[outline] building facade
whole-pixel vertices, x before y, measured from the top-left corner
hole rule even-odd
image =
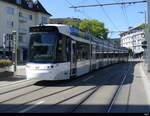
[[[81,22],[81,19],[75,18],[71,18],[67,17],[69,18],[52,18],[48,21],[52,24],[65,24],[69,22]]]
[[[16,31],[17,32],[18,48],[18,60],[21,62],[27,60],[29,37],[29,27],[37,25],[43,23],[48,23],[49,19],[49,17],[52,15],[47,12],[39,1],[32,2],[34,1],[31,0],[0,0],[0,39],[0,51],[1,53],[5,50],[7,53],[9,45],[6,39],[6,49],[3,49],[3,38],[4,34],[12,34],[12,31]]]
[[[134,55],[141,54],[145,51],[144,50],[142,47],[142,43],[145,39],[145,35],[144,30],[141,26],[137,26],[139,27],[132,28],[127,31],[120,34],[121,38],[121,47],[125,47],[132,50],[132,52]]]

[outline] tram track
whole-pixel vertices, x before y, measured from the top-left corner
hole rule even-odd
[[[126,71],[124,75],[123,73],[123,77],[122,75],[123,78],[120,85],[116,91],[111,101],[109,107],[108,105],[107,113],[110,113],[114,104],[116,100],[118,95],[119,95],[121,89],[126,79],[128,74],[129,74],[129,70],[130,70],[132,64],[130,62],[128,70],[127,69],[127,73]]]
[[[123,80],[118,88],[115,93],[114,96],[113,96],[109,106],[107,106],[109,107],[105,109],[107,109],[106,112],[109,113],[110,113],[111,109],[113,105],[113,103],[114,103],[116,98],[119,93],[118,93],[121,88],[122,85],[126,78],[128,72],[129,72],[129,68],[127,72],[124,72],[126,73],[119,77],[123,77]],[[84,98],[80,101],[81,102],[77,104],[79,105],[77,105],[72,109],[70,113],[73,113],[86,101],[100,89],[104,87],[98,86],[100,87],[97,87],[90,93]],[[110,81],[115,81],[113,79],[115,78],[111,79]],[[125,74],[125,78],[124,76]]]
[[[59,95],[59,94],[64,92],[65,91],[73,89],[79,87],[77,86],[72,86],[74,87],[65,88],[65,89],[54,92],[45,96],[43,96],[38,99],[34,99],[35,102],[36,101],[49,97],[50,96]],[[17,96],[13,98],[8,99],[4,101],[0,102],[1,104],[5,103],[5,104],[9,101],[16,99],[20,97],[22,97],[27,94],[32,94],[30,93],[34,94],[33,93],[38,91],[39,89],[39,92],[42,91],[44,91],[42,90],[49,87],[43,87],[45,88],[40,88],[38,89],[33,91],[31,91],[27,93],[25,93],[21,95]],[[73,99],[74,97],[83,93],[85,93],[91,91],[93,92],[90,92],[88,96],[84,99],[82,101],[80,104],[81,104],[89,97],[96,92],[99,88],[100,87],[93,87],[88,89],[87,90],[87,91],[82,92],[77,94],[77,95],[72,96]],[[22,106],[23,105],[29,104],[29,103],[33,102],[33,100],[29,101],[28,101],[24,103],[17,105],[18,108]],[[108,76],[111,78],[107,78],[104,80],[102,81],[105,82],[109,80],[110,79],[114,79],[111,77],[114,77],[118,72],[114,74],[111,74],[114,76]],[[63,100],[58,102],[54,104],[52,105],[54,106],[59,105],[59,104],[64,102],[65,100]],[[103,85],[103,84],[104,83],[100,84]],[[70,98],[65,99],[67,100],[68,99]],[[85,84],[86,86],[86,81]]]
[[[85,98],[83,98],[79,104],[73,108],[73,110],[69,113],[73,113],[76,112],[76,109],[77,111],[79,107],[85,102],[93,95],[100,89],[101,89],[105,88],[100,86],[98,87],[96,87],[90,94],[89,92],[89,96],[88,94]],[[109,80],[112,81],[114,80]],[[105,84],[107,84],[106,82]],[[113,77],[113,79],[114,79],[114,78]]]
[[[114,74],[113,73],[111,77],[110,75],[108,79],[107,77],[103,82],[104,83],[101,83],[101,85],[102,86],[95,87],[89,88],[86,90],[79,93],[76,93],[75,95],[67,97],[67,98],[60,101],[52,105],[51,108],[57,107],[59,105],[69,100],[81,95],[86,93],[89,92],[87,96],[86,96],[82,99],[81,100],[78,104],[77,106],[76,104],[75,108],[74,106],[71,111],[67,111],[71,113],[72,113],[76,111],[76,108],[77,110],[79,106],[83,104],[81,103],[83,103],[91,96],[95,93],[101,88],[103,88],[103,86],[102,85],[106,84],[108,84],[106,82],[110,81],[111,78],[111,82],[112,81],[115,79],[112,77],[116,77],[114,76],[118,74],[118,72]]]
[[[24,89],[28,87],[32,87],[36,86],[34,84],[37,82],[34,80],[25,80],[27,81],[12,83],[14,84],[9,84],[0,86],[0,95],[6,94],[12,92],[14,92],[18,90]],[[85,83],[88,78],[86,77],[82,77],[84,78],[78,78],[74,80],[73,79],[74,82],[72,83],[75,83],[81,80],[85,81]],[[105,71],[109,69],[110,71],[112,67],[109,67],[103,70],[104,71]],[[60,84],[65,84],[66,83],[67,84],[68,84],[67,81],[65,83],[61,83],[58,84],[60,86],[62,85]],[[48,84],[50,82],[47,82],[47,84],[49,88],[51,85],[52,84]],[[58,83],[53,83],[52,86],[55,86],[56,85],[57,87],[57,84]],[[68,82],[73,82],[71,81],[73,80],[69,80]],[[93,74],[97,73],[98,72],[93,72]],[[46,86],[43,84],[43,85],[41,84],[42,86]],[[91,76],[90,77],[94,76],[90,74]],[[7,91],[4,90],[7,89]],[[25,85],[26,84],[28,85]],[[21,87],[18,87],[19,86]],[[15,88],[16,87],[18,88]]]

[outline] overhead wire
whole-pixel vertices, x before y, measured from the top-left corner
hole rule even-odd
[[[120,30],[118,28],[110,17],[102,5],[101,8],[105,15],[108,19],[112,25],[116,30]],[[96,1],[100,6],[100,2],[97,0]]]
[[[69,0],[65,0],[69,5],[73,6],[73,5]]]
[[[123,14],[125,18],[125,20],[127,24],[128,28],[130,27],[129,20],[127,13],[126,5],[124,4],[122,5],[121,6],[121,7]],[[122,1],[123,3],[123,0]]]
[[[101,7],[105,15],[113,26],[117,31],[118,33],[119,31],[119,29],[118,28],[110,17],[102,5]],[[78,12],[82,14],[83,15],[85,15],[83,16],[89,19],[93,19],[92,18],[88,16],[85,12],[86,11],[82,11],[78,8],[74,8],[75,12]],[[66,1],[69,5],[74,6],[69,0],[66,0]],[[96,1],[100,6],[100,2],[97,0]],[[111,37],[113,33],[111,32],[110,31],[111,35]],[[79,19],[79,16],[78,17]]]
[[[79,9],[75,8],[74,7],[74,11],[77,12],[82,13],[80,14],[85,15],[83,16],[89,19],[93,19],[92,18],[88,16],[85,12],[86,11],[82,11],[78,8]],[[74,6],[69,0],[65,0],[69,5]]]
[[[129,26],[130,28],[129,23],[128,17],[125,4],[120,4],[122,5],[119,5],[123,14],[125,21],[125,22],[128,28]],[[112,0],[115,2],[119,2],[120,0]],[[125,1],[121,0],[123,2]]]

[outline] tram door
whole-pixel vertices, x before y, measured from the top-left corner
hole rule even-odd
[[[77,68],[77,52],[76,41],[72,40],[71,43],[71,68],[69,69],[71,69],[70,73],[71,71],[71,78],[77,77],[76,76],[77,70],[76,66]]]
[[[92,70],[95,70],[96,68],[96,45],[92,45]]]

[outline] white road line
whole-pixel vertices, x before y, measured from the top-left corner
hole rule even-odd
[[[88,79],[94,78],[94,75],[93,75],[91,76],[90,76],[82,81],[85,81],[83,82],[90,80]]]
[[[45,102],[46,101],[41,101],[37,103],[36,104],[26,108],[18,112],[19,113],[24,113],[36,107]]]

